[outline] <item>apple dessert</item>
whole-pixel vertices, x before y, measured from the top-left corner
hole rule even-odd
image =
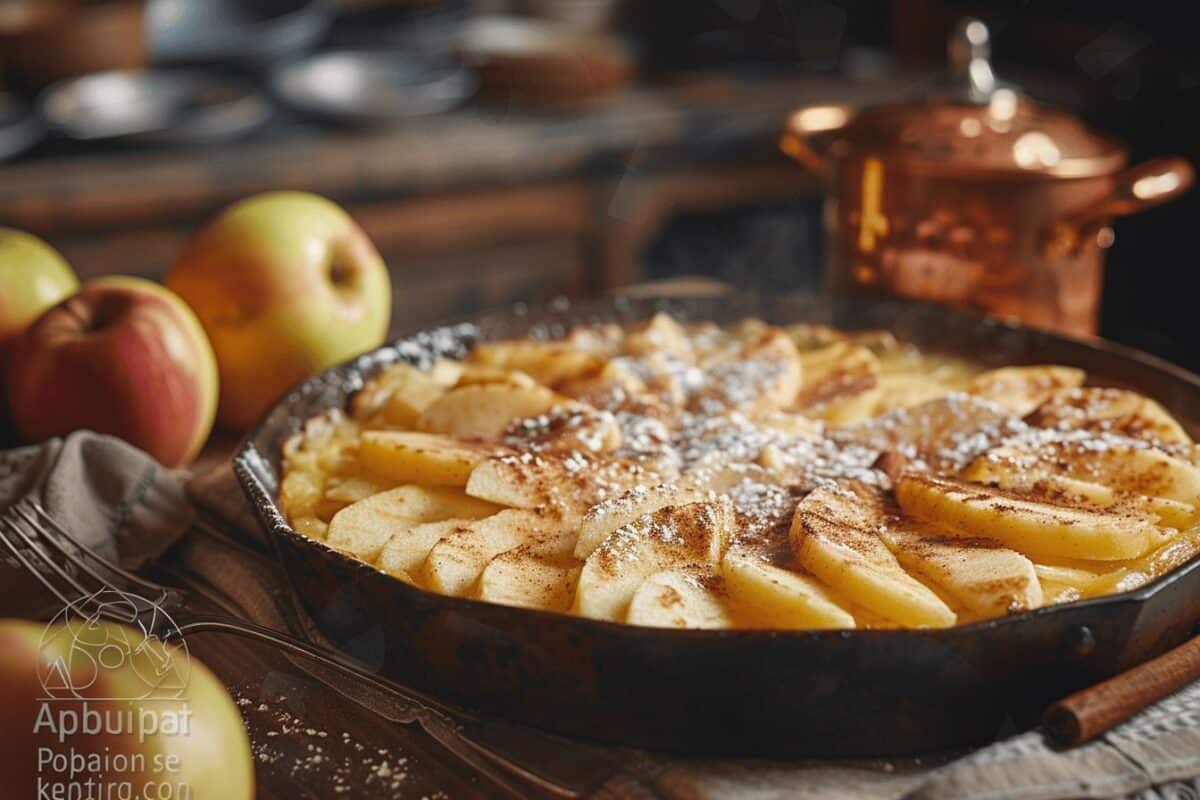
[[[778,328],[753,320],[728,328],[658,316],[637,326],[595,325],[576,328],[562,339],[479,343],[464,361],[390,365],[367,382],[347,407],[311,419],[285,446],[280,504],[295,530],[429,592],[649,626],[699,628],[875,628],[948,626],[1136,588],[1200,553],[1200,473],[1197,451],[1182,426],[1155,401],[1127,390],[1086,385],[1084,371],[1064,366],[1016,366],[986,371],[968,362],[924,353],[884,332],[841,332],[813,324]]]

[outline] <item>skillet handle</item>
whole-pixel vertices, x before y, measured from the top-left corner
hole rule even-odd
[[[1047,735],[1058,744],[1069,747],[1084,743],[1104,733],[1135,714],[1200,678],[1200,635],[1163,655],[1096,685],[1072,695],[1050,706],[1043,715],[1043,727]]]
[[[1194,180],[1194,169],[1188,161],[1179,157],[1164,157],[1153,159],[1131,167],[1118,174],[1113,192],[1098,204],[1079,215],[1085,218],[1105,218],[1128,215],[1159,205],[1182,194],[1190,188]]]
[[[1096,236],[1111,218],[1133,214],[1162,204],[1186,192],[1193,185],[1195,174],[1192,164],[1180,157],[1163,157],[1153,159],[1126,169],[1117,175],[1115,184],[1111,193],[1087,207],[1054,220],[1043,231],[1042,245],[1047,254],[1054,255],[1070,252],[1082,243]]]
[[[832,177],[832,165],[828,150],[829,136],[845,127],[854,116],[853,106],[842,103],[830,103],[800,108],[789,115],[778,143],[781,151],[807,168],[823,181],[827,182]]]

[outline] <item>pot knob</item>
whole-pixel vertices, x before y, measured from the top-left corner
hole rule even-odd
[[[952,76],[959,85],[966,99],[975,104],[984,104],[988,103],[997,84],[990,60],[991,50],[990,33],[985,23],[978,19],[969,17],[960,20],[948,41],[948,59]]]

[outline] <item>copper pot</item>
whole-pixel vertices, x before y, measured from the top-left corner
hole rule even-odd
[[[858,110],[830,104],[799,109],[789,117],[781,142],[782,150],[826,180],[830,194],[826,210],[831,287],[838,291],[871,291],[962,306],[1023,323],[1075,335],[1092,335],[1097,331],[1104,251],[1113,242],[1111,219],[1160,204],[1188,190],[1195,176],[1191,165],[1182,158],[1158,158],[1129,168],[1124,145],[1089,129],[1071,116],[1036,104],[994,78],[987,60],[987,29],[975,19],[962,22],[950,48],[957,81],[921,101]]]

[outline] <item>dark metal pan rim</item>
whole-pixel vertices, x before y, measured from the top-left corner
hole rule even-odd
[[[678,629],[653,627],[593,619],[560,612],[508,606],[470,598],[443,595],[408,584],[315,539],[299,534],[285,521],[275,499],[255,473],[252,465],[267,461],[255,443],[275,423],[275,417],[333,381],[358,381],[378,367],[406,360],[401,354],[407,344],[427,347],[428,341],[442,336],[460,340],[473,339],[487,320],[572,312],[572,324],[612,320],[614,315],[601,312],[623,309],[619,298],[571,304],[561,299],[537,307],[519,303],[512,311],[461,319],[411,333],[304,380],[291,389],[241,441],[232,464],[240,486],[267,523],[272,535],[284,537],[325,558],[332,556],[345,561],[366,578],[384,576],[395,583],[394,591],[434,600],[450,611],[472,612],[501,609],[551,624],[571,623],[584,632],[640,637],[651,636],[672,640],[732,641],[752,643],[784,639],[818,641],[853,640],[896,641],[906,637],[968,637],[1021,625],[1038,618],[1061,616],[1080,609],[1097,611],[1121,605],[1144,603],[1200,568],[1200,554],[1137,589],[1087,599],[1045,606],[1022,613],[941,628],[863,629]],[[1200,395],[1200,375],[1140,350],[1101,339],[1086,339],[1038,331],[1038,335],[1153,368],[1190,385]],[[1006,330],[1014,333],[1031,332],[1027,327],[956,310],[950,313],[975,317],[979,327]],[[698,298],[668,296],[641,303],[651,309],[668,311],[693,304]],[[752,300],[756,296],[733,292],[725,298]],[[919,308],[929,304],[904,302],[904,306]],[[304,420],[290,418],[294,431]],[[819,295],[806,295],[815,302],[821,302]]]

